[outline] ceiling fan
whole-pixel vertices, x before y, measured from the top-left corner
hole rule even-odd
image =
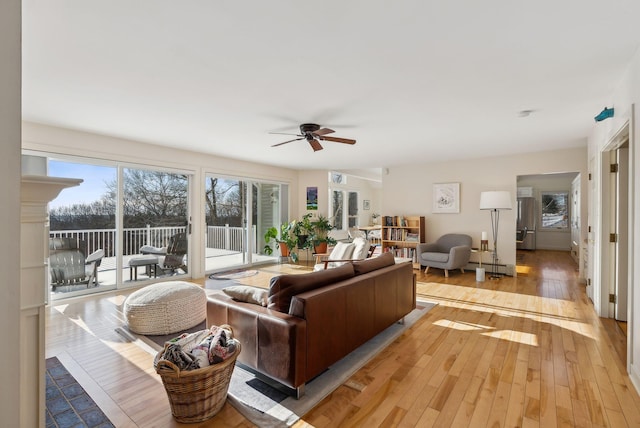
[[[318,151],[323,149],[323,148],[319,141],[327,141],[348,144],[352,145],[356,143],[356,140],[351,139],[326,136],[336,131],[328,128],[321,128],[319,124],[306,123],[300,125],[300,134],[292,134],[273,132],[270,134],[296,135],[298,138],[293,139],[272,145],[274,147],[301,140],[306,139],[314,151]]]

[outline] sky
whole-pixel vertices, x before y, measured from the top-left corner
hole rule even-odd
[[[64,189],[56,199],[49,203],[49,208],[55,208],[80,203],[85,203],[89,204],[99,199],[106,191],[106,183],[110,182],[115,180],[117,171],[116,167],[109,167],[83,164],[50,160],[48,166],[48,175],[54,177],[73,178],[77,178],[85,180],[79,185],[75,187]]]

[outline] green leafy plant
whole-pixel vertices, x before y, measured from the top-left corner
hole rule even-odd
[[[298,235],[295,233],[296,229],[296,222],[295,220],[288,223],[281,224],[280,231],[280,237],[277,241],[280,246],[284,244],[287,248],[289,252],[289,256],[294,263],[298,261],[297,247],[298,241]]]
[[[263,252],[268,255],[272,255],[273,251],[271,244],[272,241],[276,243],[276,245],[278,245],[277,241],[278,235],[278,231],[276,227],[272,227],[268,228],[264,235],[265,245],[263,249]]]
[[[294,222],[293,232],[298,238],[297,245],[299,249],[303,249],[312,248],[312,242],[308,239],[313,229],[311,221],[312,213],[308,213],[303,216],[301,220]]]
[[[336,240],[329,236],[329,232],[334,229],[328,218],[324,217],[323,215],[319,215],[317,219],[311,222],[311,231],[308,239],[311,243],[314,248],[324,243],[328,245],[336,245]]]

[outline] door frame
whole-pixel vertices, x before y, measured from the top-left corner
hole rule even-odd
[[[613,246],[609,241],[609,237],[614,221],[614,203],[617,195],[612,195],[610,190],[613,189],[614,181],[609,169],[614,152],[629,140],[630,128],[630,123],[628,119],[613,136],[600,152],[601,173],[600,178],[601,198],[599,231],[600,229],[600,273],[599,277],[600,289],[600,313],[609,318],[615,318],[615,305],[609,301],[609,294],[615,293],[616,270],[617,262],[615,258],[616,253]],[[631,263],[627,262],[627,274],[631,273],[630,269]],[[627,290],[627,296],[631,295],[630,290]],[[629,314],[627,310],[627,319],[629,319]]]

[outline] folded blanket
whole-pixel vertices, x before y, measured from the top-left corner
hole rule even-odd
[[[157,366],[157,361],[162,360],[170,361],[182,370],[190,370],[206,367],[210,365],[222,362],[234,354],[237,348],[236,340],[232,338],[232,334],[231,330],[217,326],[213,326],[207,330],[203,330],[193,333],[185,333],[165,343],[165,349],[156,360],[154,365]]]

